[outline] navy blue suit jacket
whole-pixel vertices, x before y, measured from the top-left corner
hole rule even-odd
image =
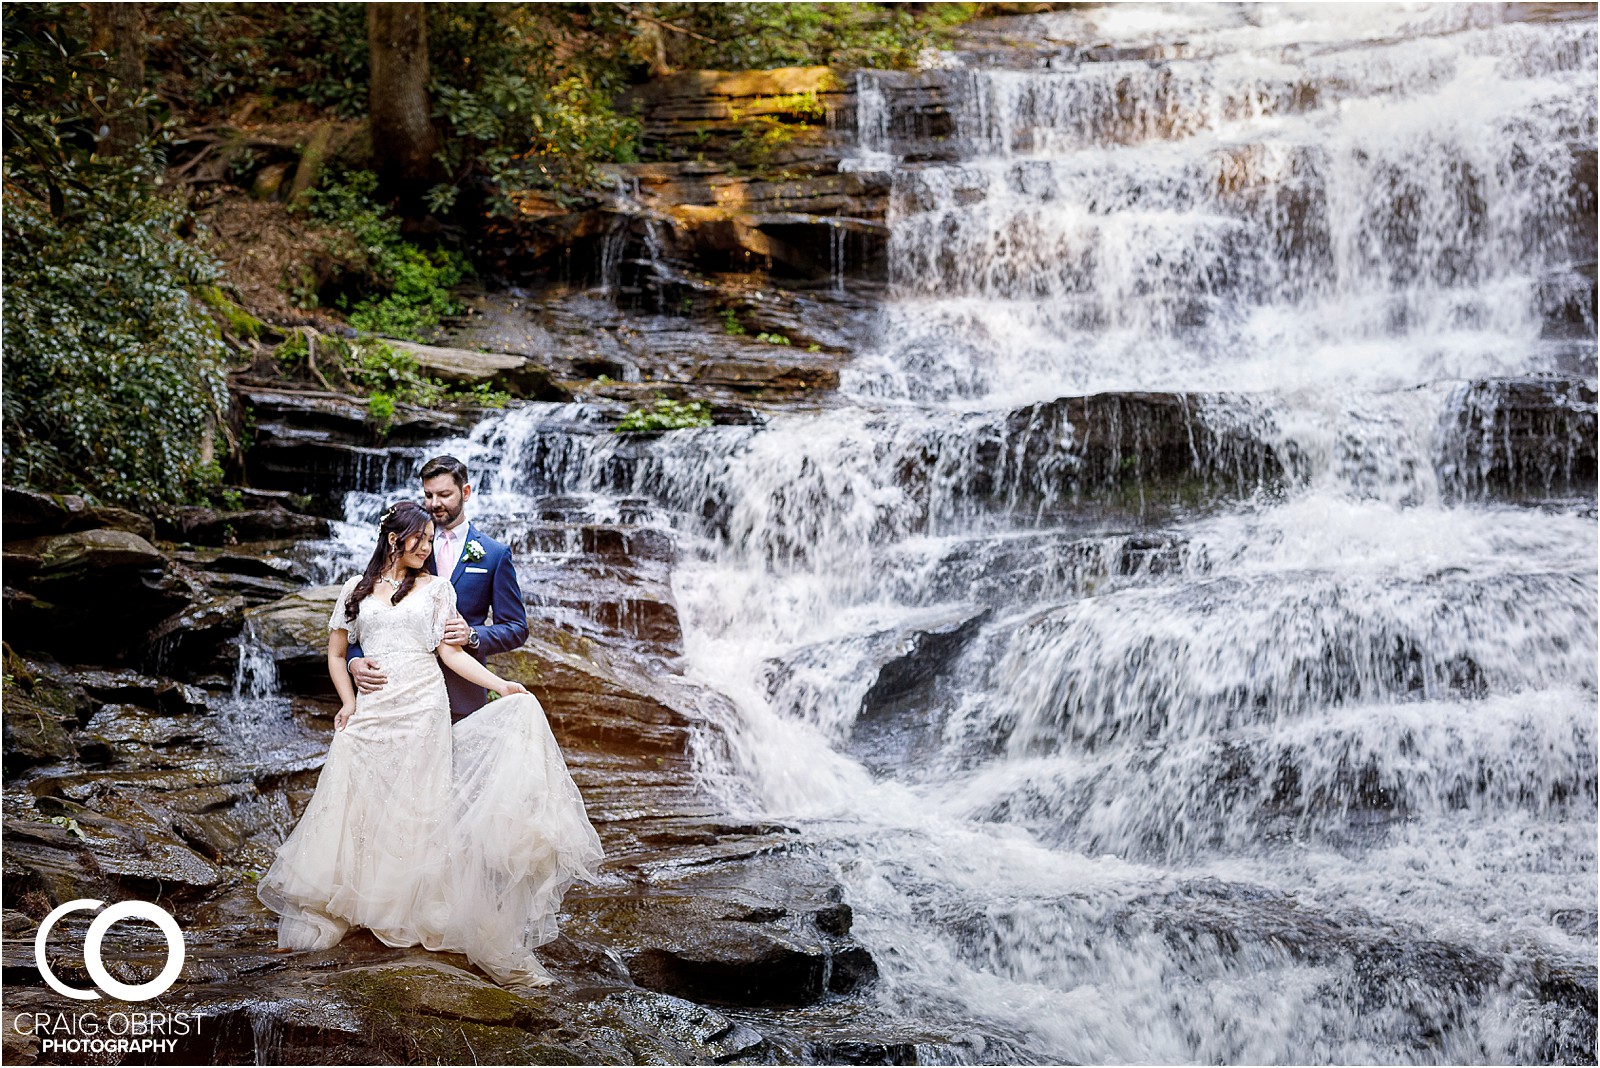
[[[455,587],[458,611],[479,636],[478,648],[463,647],[481,663],[490,655],[520,647],[528,637],[526,613],[510,550],[507,546],[482,534],[468,522],[462,552],[450,580]],[[452,717],[459,718],[487,704],[487,690],[470,683],[446,668],[444,672]],[[475,561],[468,560],[467,544],[475,541],[484,549],[483,559]],[[435,558],[431,554],[425,566],[431,574],[437,574]],[[359,646],[351,646],[347,658],[353,659],[363,655]],[[484,626],[491,608],[495,617],[492,625]]]

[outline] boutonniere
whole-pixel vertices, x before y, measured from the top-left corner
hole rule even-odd
[[[474,539],[465,543],[464,550],[464,556],[467,561],[476,563],[484,559],[486,554],[484,548],[478,540]]]

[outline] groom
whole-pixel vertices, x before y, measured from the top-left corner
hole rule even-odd
[[[491,654],[518,648],[527,638],[528,630],[525,610],[509,547],[478,532],[464,517],[464,508],[472,493],[464,463],[445,454],[429,460],[420,471],[425,503],[435,523],[434,551],[427,562],[429,573],[446,575],[456,588],[458,614],[446,624],[443,642],[463,647],[481,663]],[[447,670],[445,676],[452,720],[459,720],[487,703],[487,692]],[[350,673],[361,692],[375,692],[388,681],[379,663],[353,644],[348,651]],[[492,611],[493,624],[485,623]]]

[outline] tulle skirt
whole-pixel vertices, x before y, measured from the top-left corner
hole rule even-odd
[[[540,705],[531,695],[514,695],[493,702],[451,727],[435,662],[438,693],[389,693],[394,682],[372,695],[363,695],[347,728],[335,734],[316,792],[258,887],[261,900],[280,915],[279,946],[315,950],[336,945],[350,925],[366,926],[385,944],[463,953],[497,981],[508,985],[550,982],[532,949],[555,938],[561,898],[573,881],[593,879],[603,852]]]

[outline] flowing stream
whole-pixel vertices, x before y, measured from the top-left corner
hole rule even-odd
[[[528,406],[482,426],[461,448],[486,469],[480,515],[509,529],[546,494],[581,494],[599,509],[645,499],[686,549],[674,579],[690,673],[736,699],[723,746],[699,754],[704,778],[735,809],[801,821],[838,873],[884,978],[874,995],[892,1018],[959,1040],[978,1058],[1074,1062],[1514,1062],[1592,1058],[1596,896],[1596,528],[1592,486],[1573,474],[1582,442],[1558,431],[1520,447],[1518,484],[1496,493],[1492,458],[1512,377],[1561,390],[1594,380],[1593,217],[1580,211],[1573,179],[1596,142],[1594,8],[1133,5],[1034,17],[1035,48],[947,55],[927,76],[860,75],[861,167],[893,170],[889,295],[837,409],[623,443],[582,406]],[[920,76],[947,86],[955,132],[932,144],[897,110]]]

